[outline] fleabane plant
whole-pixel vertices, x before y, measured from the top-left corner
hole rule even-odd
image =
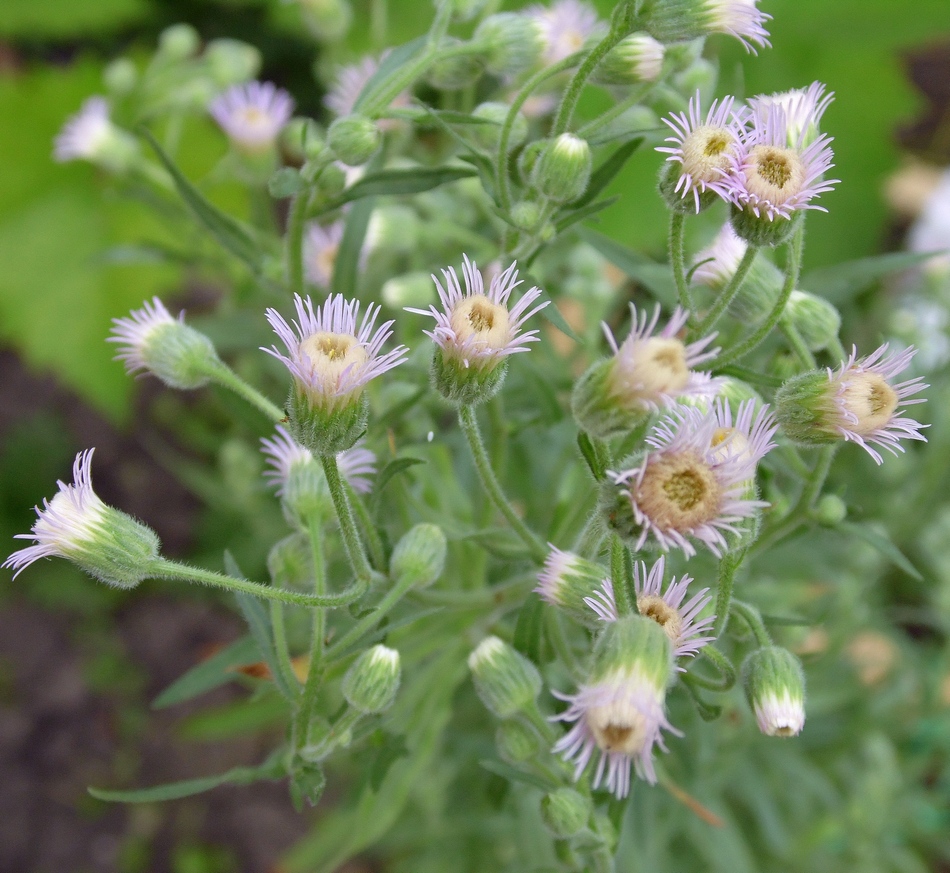
[[[854,632],[854,609],[816,609],[815,598],[871,562],[848,557],[855,538],[905,569],[899,547],[847,515],[874,502],[852,494],[889,452],[924,458],[923,382],[913,351],[889,341],[846,354],[841,334],[864,336],[822,291],[821,273],[801,275],[806,223],[828,211],[823,233],[835,222],[832,94],[824,83],[741,99],[715,86],[715,46],[732,39],[752,52],[769,47],[769,13],[750,0],[642,0],[617,3],[607,19],[579,0],[501,11],[481,0],[437,0],[412,7],[430,26],[412,42],[356,58],[341,40],[353,16],[344,0],[300,0],[290,10],[319,43],[325,115],[291,117],[309,98],[257,79],[261,59],[252,47],[171,30],[146,70],[128,59],[108,75],[109,98],[92,98],[55,142],[57,160],[87,159],[137,195],[149,184],[192,262],[221,279],[220,314],[185,316],[157,297],[116,318],[110,339],[130,374],[158,377],[167,388],[197,392],[187,412],[220,429],[216,392],[228,389],[250,404],[227,438],[254,447],[261,481],[245,483],[269,511],[241,508],[228,536],[270,576],[248,580],[228,552],[220,572],[163,557],[156,534],[91,491],[91,450],[78,455],[73,480],[39,508],[26,546],[5,561],[18,574],[47,557],[66,558],[105,583],[127,589],[150,577],[207,584],[237,595],[261,660],[238,667],[282,702],[284,728],[263,760],[219,780],[285,779],[296,806],[321,803],[321,827],[299,868],[334,869],[369,848],[384,858],[392,826],[407,869],[429,870],[432,832],[477,834],[470,869],[609,871],[651,866],[635,845],[644,809],[662,806],[668,841],[706,858],[693,817],[733,827],[710,809],[730,806],[720,771],[748,753],[771,781],[731,787],[746,811],[778,784],[767,753],[782,741],[781,780],[806,769],[809,700],[821,701],[826,721],[852,705],[838,691],[806,697],[806,681],[829,682],[814,653]],[[173,135],[136,143],[131,129],[188,115],[220,144],[218,177],[245,188],[253,210],[230,215],[186,177]],[[664,204],[669,214],[669,264],[661,264],[584,224],[610,215],[607,193]],[[611,183],[637,149],[658,165],[657,187],[635,190]],[[141,793],[99,792],[114,801],[180,795],[208,786],[201,780]],[[824,585],[813,565],[834,537],[835,585]],[[729,834],[765,870],[777,865],[746,832]],[[203,688],[217,661],[175,688]],[[277,543],[257,538],[283,524]],[[839,477],[837,461],[861,472]],[[515,844],[538,854],[515,859]],[[386,23],[376,10],[374,40]]]

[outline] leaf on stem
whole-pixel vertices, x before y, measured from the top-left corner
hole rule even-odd
[[[593,202],[598,195],[610,184],[623,167],[628,159],[634,154],[643,142],[644,137],[637,137],[617,148],[593,173],[585,193],[577,200],[570,204],[575,209],[585,206]]]
[[[905,252],[896,252],[854,260],[839,264],[819,268],[811,271],[800,280],[799,286],[828,299],[832,303],[839,304],[847,302],[878,280],[892,273],[918,266],[930,259],[946,252],[937,251],[927,253]]]
[[[421,36],[391,50],[382,61],[373,76],[368,80],[354,103],[353,112],[358,114],[373,97],[375,92],[389,80],[395,72],[407,63],[413,60],[423,50],[427,43],[427,36]]]
[[[922,575],[912,563],[893,542],[887,533],[870,527],[868,525],[850,522],[843,522],[836,528],[850,533],[869,544],[889,560],[897,567],[917,581],[924,581]]]
[[[478,172],[473,168],[461,166],[441,166],[439,167],[416,167],[401,169],[388,169],[368,174],[345,190],[333,203],[337,206],[367,197],[389,195],[403,195],[419,193],[459,180],[476,176]]]
[[[260,660],[262,655],[256,641],[251,637],[242,637],[217,653],[195,665],[162,691],[151,704],[153,709],[163,709],[191,699],[203,693],[228,682],[235,678],[234,668],[239,665]]]
[[[616,242],[603,234],[589,228],[581,227],[577,232],[581,239],[593,247],[609,261],[629,276],[640,283],[662,303],[667,306],[674,305],[677,298],[675,286],[668,265],[658,263]]]
[[[332,293],[352,296],[357,285],[361,253],[372,212],[375,206],[375,199],[367,197],[354,205],[347,214],[343,235],[334,264],[331,286]]]

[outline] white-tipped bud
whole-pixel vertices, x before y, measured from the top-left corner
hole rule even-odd
[[[805,693],[804,674],[799,660],[788,650],[774,645],[753,651],[746,659],[742,668],[743,683],[746,696],[755,713],[760,731],[767,736],[791,737],[800,733],[805,723],[804,701]]]
[[[410,580],[413,588],[424,588],[436,581],[444,569],[447,547],[445,535],[437,525],[426,523],[420,523],[411,528],[398,542],[392,554],[390,565],[390,574],[393,579]]]
[[[368,118],[358,115],[350,115],[334,120],[328,131],[328,145],[339,160],[347,166],[359,166],[367,162],[379,147],[381,140],[380,132],[375,122]]]
[[[485,59],[482,55],[465,53],[452,55],[442,58],[437,57],[426,74],[426,81],[434,88],[445,91],[456,91],[468,87],[478,81],[485,68]],[[461,44],[456,40],[446,40],[445,46],[449,46]]]
[[[613,85],[628,85],[643,82],[654,82],[659,76],[662,69],[665,49],[662,44],[646,33],[634,33],[624,38],[615,48],[610,51],[595,71],[594,77],[599,83]]]
[[[810,293],[796,290],[791,293],[782,317],[783,322],[795,328],[809,349],[814,352],[825,350],[838,336],[841,325],[841,317],[834,305],[822,298]]]
[[[476,689],[485,707],[500,719],[510,718],[534,704],[543,685],[540,675],[534,664],[496,636],[488,636],[469,656],[468,662]]]
[[[608,574],[602,566],[572,553],[552,547],[539,576],[539,585],[534,589],[542,599],[561,610],[574,620],[594,628],[600,624],[596,613],[586,602],[586,598],[595,597]]]
[[[500,758],[512,764],[520,764],[537,756],[544,748],[542,739],[534,729],[518,720],[510,720],[500,724],[496,733],[496,745]]]
[[[393,702],[399,687],[401,675],[400,658],[398,652],[383,645],[376,645],[362,653],[351,666],[342,680],[342,694],[351,707],[365,714],[376,714],[387,710]]]
[[[489,72],[502,78],[512,77],[534,66],[540,59],[545,47],[544,35],[538,21],[533,17],[516,13],[499,13],[485,18],[475,31],[474,40],[483,45],[486,53],[486,65]]]
[[[180,23],[171,26],[162,31],[158,40],[158,54],[169,61],[182,61],[194,56],[200,47],[200,35],[190,24]]]
[[[592,165],[592,156],[589,144],[584,140],[571,133],[563,133],[548,144],[534,168],[533,181],[539,190],[554,201],[562,203],[572,201],[580,197],[586,190],[590,180]]]
[[[234,39],[223,38],[210,41],[207,45],[203,56],[207,64],[212,78],[218,86],[225,87],[244,82],[256,77],[261,68],[262,58],[259,50],[251,45]]]
[[[541,813],[544,824],[553,837],[560,840],[570,839],[580,833],[587,825],[593,809],[590,799],[571,788],[563,787],[545,795],[541,801]]]

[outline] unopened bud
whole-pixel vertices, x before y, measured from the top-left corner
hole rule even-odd
[[[247,81],[256,77],[261,67],[262,59],[259,50],[253,46],[237,40],[223,38],[210,41],[207,45],[204,54],[204,58],[208,64],[210,73],[216,84],[222,88]]]
[[[411,582],[412,587],[419,589],[427,587],[437,580],[444,568],[447,548],[445,535],[438,526],[430,523],[420,523],[411,528],[398,542],[393,552],[390,564],[390,574],[392,578]]]
[[[367,162],[380,146],[381,137],[376,123],[364,116],[350,115],[339,118],[332,123],[328,131],[328,145],[339,160],[347,166],[359,166]]]
[[[495,636],[488,636],[471,654],[468,660],[476,690],[487,709],[501,719],[510,718],[534,704],[542,688],[542,681],[536,666],[512,647]]]
[[[315,38],[323,42],[332,42],[340,39],[345,35],[352,21],[352,10],[347,0],[300,0],[300,4],[303,14],[303,19],[308,29]]]
[[[776,247],[786,242],[791,236],[802,220],[803,212],[799,211],[790,218],[783,218],[779,215],[770,220],[764,211],[757,215],[747,209],[733,206],[731,216],[731,223],[737,235],[748,243],[758,246]],[[707,191],[706,194],[715,192]]]
[[[594,77],[597,82],[610,85],[628,85],[643,82],[653,82],[658,78],[662,69],[664,57],[664,45],[645,33],[634,33],[624,38],[615,48],[610,51],[595,71]]]
[[[513,77],[535,65],[540,59],[545,46],[544,37],[540,25],[534,17],[517,13],[499,13],[485,18],[475,31],[474,40],[485,46],[486,58],[486,65],[489,72],[501,78]]]
[[[770,646],[758,649],[747,656],[742,668],[743,683],[747,699],[755,713],[760,731],[767,736],[791,737],[800,733],[805,722],[804,701],[805,692],[803,671],[799,661],[792,653],[782,647]]]
[[[568,839],[578,834],[586,827],[593,809],[590,799],[571,788],[563,787],[545,795],[541,801],[541,811],[542,819],[547,829],[555,839]]]
[[[838,495],[826,494],[819,499],[814,511],[814,518],[823,526],[832,527],[836,526],[845,520],[848,512],[846,503]]]
[[[782,385],[775,396],[775,413],[784,434],[795,443],[808,446],[831,444],[843,439],[838,431],[839,415],[836,409],[834,395],[835,387],[825,372],[813,371],[793,377]]]
[[[575,200],[581,196],[588,187],[592,166],[592,156],[589,144],[584,140],[570,133],[563,133],[549,143],[541,155],[534,169],[533,178],[536,186],[544,194],[556,202],[563,203]]]
[[[485,119],[486,123],[472,125],[470,129],[470,137],[475,144],[484,151],[492,153],[497,150],[502,126],[509,112],[509,106],[503,103],[493,102],[485,102],[476,107],[472,114],[476,118]],[[527,121],[521,113],[517,113],[510,130],[508,145],[509,149],[513,150],[523,143],[528,133],[528,126]]]
[[[111,62],[104,70],[103,79],[106,88],[112,95],[123,96],[131,92],[136,86],[138,79],[138,73],[135,65],[129,58],[120,58]]]
[[[171,26],[162,31],[159,36],[158,45],[159,54],[168,59],[174,61],[186,60],[196,54],[200,46],[200,38],[198,33],[191,25],[180,23]]]
[[[437,57],[427,72],[426,81],[434,88],[445,91],[458,91],[475,83],[483,73],[485,66],[484,57],[478,54],[470,53],[454,54],[443,58]],[[444,46],[449,47],[460,44],[458,40],[447,40]]]
[[[834,305],[822,298],[810,293],[796,290],[791,293],[782,317],[783,322],[794,327],[810,350],[815,352],[824,350],[837,338],[841,325],[841,317]]]
[[[596,596],[608,574],[602,566],[573,553],[552,547],[550,552],[538,577],[539,583],[535,590],[544,601],[553,605],[576,621],[592,628],[600,624],[596,612],[585,600]]]
[[[696,198],[688,196],[683,196],[683,189],[681,184],[682,168],[680,164],[674,161],[661,164],[658,186],[658,191],[671,211],[688,215],[693,215],[708,208],[721,199],[717,193],[710,188],[696,189],[698,196],[698,211]]]
[[[290,590],[303,590],[312,589],[313,567],[312,546],[308,534],[296,532],[275,543],[269,552],[267,558],[267,568],[273,584],[277,587]]]
[[[401,673],[399,652],[382,645],[376,645],[362,653],[350,667],[343,679],[341,688],[344,697],[351,707],[365,714],[378,714],[389,708],[394,700],[400,683]]]
[[[538,733],[531,727],[518,720],[510,720],[500,724],[496,733],[496,744],[500,757],[507,762],[513,764],[519,764],[532,759],[544,750],[544,745]]]
[[[511,212],[511,219],[513,224],[520,229],[527,231],[533,230],[537,226],[541,219],[541,209],[539,204],[531,201],[521,201],[513,205]]]
[[[297,116],[293,118],[285,125],[280,134],[280,143],[294,162],[300,164],[318,157],[322,155],[325,149],[325,144],[322,128],[311,119]]]
[[[536,140],[529,143],[519,154],[517,163],[520,176],[523,181],[527,182],[531,177],[538,160],[548,143],[544,140]]]
[[[433,286],[429,273],[417,272],[412,272],[387,280],[383,285],[380,293],[383,301],[386,305],[396,309],[401,309],[405,307],[424,307],[429,305],[434,301]]]

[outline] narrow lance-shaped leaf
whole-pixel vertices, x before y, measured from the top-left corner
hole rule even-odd
[[[152,709],[162,709],[186,701],[223,684],[234,678],[233,668],[242,664],[259,661],[263,656],[256,641],[251,637],[243,637],[191,668],[160,693],[152,703]]]

